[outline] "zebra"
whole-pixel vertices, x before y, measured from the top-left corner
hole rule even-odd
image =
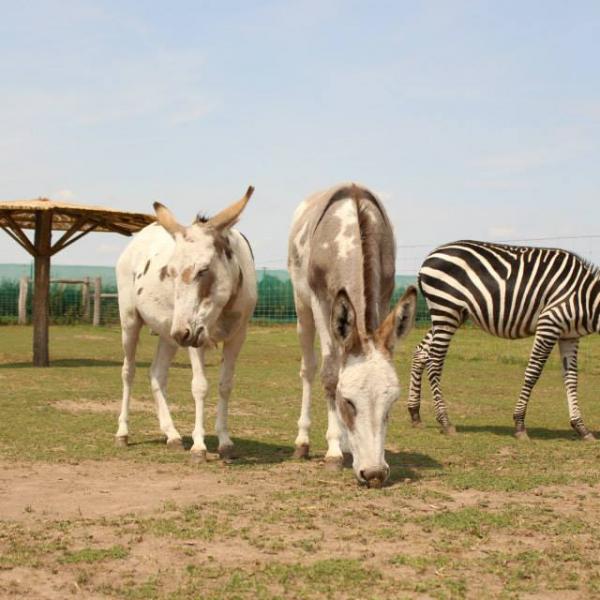
[[[443,244],[428,255],[419,271],[419,285],[431,313],[432,327],[414,351],[410,379],[408,409],[413,426],[420,426],[420,399],[423,370],[427,369],[437,419],[443,433],[453,434],[456,430],[449,420],[440,385],[443,365],[453,335],[468,317],[484,331],[501,338],[514,339],[534,336],[533,346],[525,372],[525,379],[513,414],[516,438],[528,439],[525,423],[525,416],[530,395],[554,346],[558,341],[571,426],[583,440],[591,441],[596,438],[585,426],[577,401],[577,358],[579,338],[594,332],[600,333],[600,269],[573,253],[562,249],[517,246],[466,240]]]

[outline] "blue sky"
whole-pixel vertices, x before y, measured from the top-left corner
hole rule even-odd
[[[0,199],[22,199],[43,196],[149,212],[155,199],[170,206],[184,223],[198,211],[212,213],[241,195],[250,182],[257,190],[239,226],[254,245],[258,267],[281,267],[285,265],[287,233],[294,208],[307,194],[346,179],[362,182],[381,195],[394,224],[399,247],[398,272],[413,272],[429,246],[459,238],[502,240],[600,234],[600,2],[507,1],[374,2],[300,1],[86,2],[65,1],[1,2],[0,41]],[[56,263],[112,265],[128,240],[112,234],[95,234],[57,256]],[[0,237],[0,262],[27,262],[28,256],[3,233]],[[579,241],[558,240],[600,262],[600,239]]]

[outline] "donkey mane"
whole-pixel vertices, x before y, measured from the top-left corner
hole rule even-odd
[[[194,223],[198,223],[202,224],[206,223],[211,219],[204,213],[200,213],[199,211],[196,216]]]
[[[377,227],[368,216],[368,209],[371,205],[376,207],[386,227],[391,228],[389,220],[378,199],[368,190],[353,184],[341,188],[332,195],[323,210],[313,230],[315,231],[330,208],[339,201],[350,198],[354,200],[356,206],[358,218],[358,227],[361,245],[363,284],[365,307],[365,325],[367,333],[373,333],[379,325],[378,310],[381,299],[379,293],[381,282],[381,248],[378,242]]]

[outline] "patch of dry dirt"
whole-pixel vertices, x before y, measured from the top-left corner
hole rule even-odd
[[[600,509],[600,486],[584,486],[576,490],[556,486],[516,493],[449,490],[434,482],[397,483],[387,494],[374,491],[357,492],[356,484],[348,478],[327,478],[317,460],[304,463],[286,462],[263,469],[234,468],[222,464],[196,467],[180,464],[156,465],[114,461],[67,464],[17,464],[0,461],[0,518],[33,532],[47,524],[69,520],[70,550],[91,547],[105,548],[117,545],[128,547],[127,558],[94,564],[61,565],[57,568],[18,566],[0,572],[0,587],[9,597],[62,598],[83,593],[86,598],[110,597],[91,593],[81,574],[88,573],[96,592],[118,581],[130,580],[140,582],[160,572],[173,572],[173,587],[185,578],[185,565],[218,565],[230,569],[264,565],[274,560],[304,565],[331,557],[355,558],[402,579],[414,576],[416,567],[392,561],[398,554],[418,559],[435,555],[436,546],[454,533],[438,529],[423,531],[418,518],[473,507],[499,512],[508,505],[530,506],[550,510],[556,520],[581,514],[597,514]],[[483,539],[466,535],[462,558],[477,562],[495,554],[534,550],[543,552],[556,542],[542,530],[515,538],[515,532],[498,529]],[[180,508],[171,510],[168,506],[208,506],[208,514],[225,523],[225,529],[208,538],[162,533],[152,530],[141,534],[135,521],[140,518],[181,518]],[[480,581],[470,581],[470,590],[494,595],[502,591],[497,576],[479,573]],[[551,592],[521,597],[538,598],[574,598],[568,590],[552,597]],[[395,487],[413,485],[414,494],[393,493]],[[382,532],[395,519],[394,535],[386,537]],[[129,515],[119,526],[102,521]],[[427,575],[444,578],[443,567]],[[48,526],[52,536],[60,536],[60,530]],[[303,486],[308,480],[312,484],[304,496]],[[585,544],[585,531],[579,536],[579,543]]]

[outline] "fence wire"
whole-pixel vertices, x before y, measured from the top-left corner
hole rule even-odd
[[[254,321],[260,323],[293,323],[296,319],[293,297],[293,290],[287,269],[259,268],[257,272],[258,290],[258,301],[253,317]],[[93,293],[88,294],[90,299],[86,303],[82,286],[74,284],[52,283],[50,290],[50,316],[53,323],[70,323],[91,322],[93,311]],[[16,323],[18,319],[19,277],[30,277],[26,306],[26,319],[30,323],[32,306],[32,265],[0,265],[0,323]],[[540,237],[525,239],[506,239],[498,242],[520,245],[564,248],[574,252],[593,263],[600,266],[600,235],[579,235],[575,236]],[[407,245],[399,244],[397,248],[397,271],[406,275],[396,276],[396,288],[392,299],[394,303],[408,285],[416,283],[418,271],[423,260],[437,244],[425,244]],[[101,277],[102,296],[117,293],[114,269],[108,267],[62,266],[53,265],[51,278],[56,279],[89,279],[91,283],[96,277]],[[100,324],[115,324],[119,322],[118,301],[116,297],[102,297],[100,301]],[[429,316],[425,301],[419,293],[417,312],[417,321],[422,324],[429,322]],[[285,259],[273,259],[270,264],[285,264]]]
[[[286,271],[261,269],[257,272],[258,299],[252,321],[260,323],[294,323],[296,319],[292,284]],[[61,283],[52,283],[50,287],[50,298],[49,309],[51,322],[57,324],[67,324],[92,322],[94,294],[90,294],[87,304],[82,285],[77,284]],[[2,278],[0,282],[0,322],[6,324],[17,323],[19,314],[19,281]],[[118,301],[117,297],[101,297],[100,323],[106,325],[119,323]],[[409,284],[417,282],[415,277],[397,278],[397,284],[393,297],[393,303],[401,295]],[[31,321],[33,298],[33,283],[29,279],[25,309],[27,323]],[[424,322],[430,320],[424,298],[419,298],[417,319]],[[117,290],[115,283],[103,283],[101,288],[102,294],[116,294]]]

